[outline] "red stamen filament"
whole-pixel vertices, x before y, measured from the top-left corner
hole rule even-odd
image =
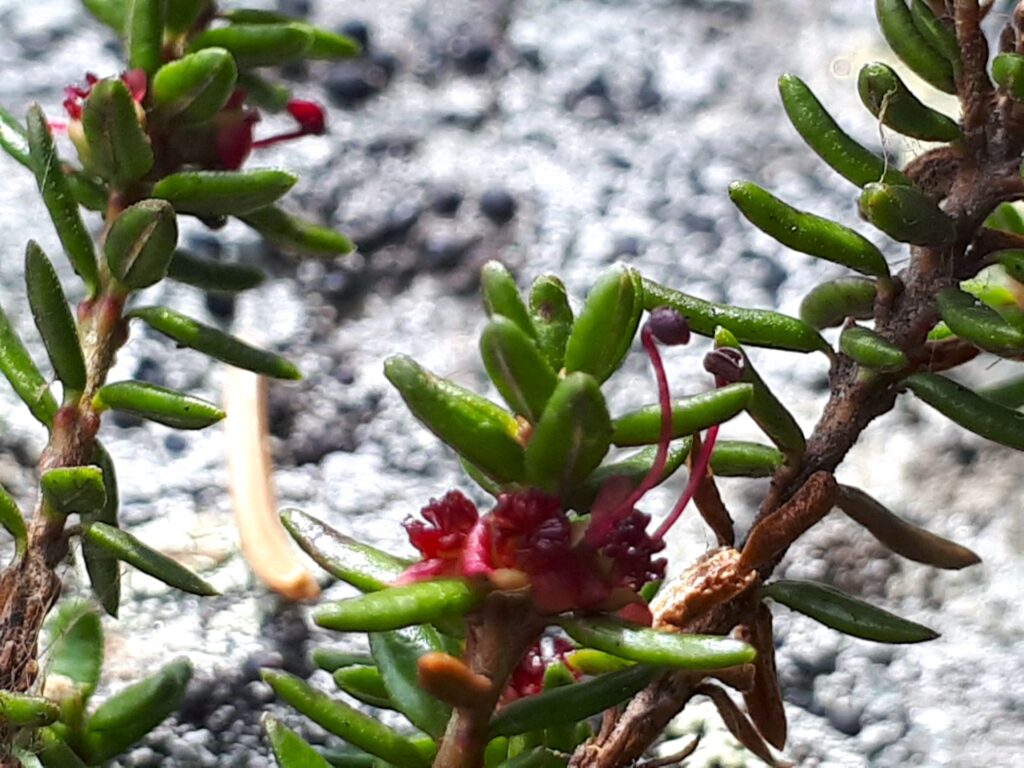
[[[709,428],[707,432],[699,454],[692,468],[691,474],[685,489],[669,516],[660,524],[653,536],[654,541],[661,541],[670,529],[679,518],[695,494],[706,475],[713,449],[718,435],[719,424]]]
[[[266,138],[253,142],[252,147],[255,149],[260,149],[272,146],[279,143],[309,135],[309,132],[301,128],[296,130]]]
[[[672,432],[672,408],[669,387],[662,359],[652,332],[646,323],[641,332],[641,341],[649,357],[656,378],[661,409],[661,431],[654,463],[642,482],[622,504],[622,508],[629,510],[652,488],[659,482],[667,461]]]

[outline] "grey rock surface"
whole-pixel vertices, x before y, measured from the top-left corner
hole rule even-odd
[[[286,3],[324,26],[369,36],[369,55],[356,61],[287,71],[297,94],[330,104],[330,134],[256,155],[250,166],[284,165],[301,176],[288,205],[354,235],[361,254],[331,262],[301,262],[275,253],[238,225],[211,236],[196,226],[183,231],[187,247],[264,266],[274,279],[232,303],[166,283],[144,296],[241,332],[291,356],[307,375],[303,382],[271,389],[271,419],[280,499],[384,548],[410,552],[398,522],[450,487],[470,488],[454,460],[413,420],[381,374],[383,357],[400,351],[476,390],[487,387],[474,342],[482,320],[475,276],[484,260],[497,257],[518,272],[522,285],[544,271],[557,271],[578,300],[607,265],[623,259],[651,277],[703,297],[794,313],[807,288],[842,271],[781,248],[743,221],[725,196],[729,181],[749,177],[796,205],[856,226],[854,191],[801,144],[778,104],[774,80],[785,70],[804,77],[854,136],[895,156],[912,149],[876,126],[855,98],[855,75],[862,61],[885,55],[868,0],[828,4],[809,0],[419,0]],[[805,538],[784,561],[785,575],[829,581],[939,630],[943,637],[925,646],[892,647],[851,640],[777,608],[778,660],[791,721],[789,755],[802,766],[1016,766],[1024,763],[1024,616],[1018,606],[1024,578],[1021,457],[985,444],[904,397],[895,411],[870,428],[841,470],[841,481],[864,486],[910,518],[974,548],[985,563],[962,573],[944,573],[895,558],[837,513]],[[239,552],[225,485],[225,447],[219,430],[185,434],[120,418],[102,431],[122,479],[124,525],[142,538],[200,570],[223,594],[207,601],[174,595],[146,576],[128,572],[122,620],[108,623],[106,693],[173,656],[188,655],[198,670],[181,714],[116,763],[125,766],[268,766],[257,714],[268,707],[297,724],[257,679],[260,666],[279,666],[308,675],[307,651],[318,643],[345,643],[311,626],[304,608],[284,606],[256,585]],[[107,33],[68,0],[0,1],[0,105],[19,113],[34,99],[57,115],[65,84],[117,71],[119,56]],[[21,251],[30,236],[55,255],[59,247],[28,174],[4,158],[0,200],[0,301],[28,339],[34,338],[21,285]],[[218,399],[221,368],[137,328],[114,371]],[[0,388],[0,482],[28,504],[34,491],[33,465],[45,438],[6,388]],[[754,352],[754,362],[808,430],[825,400],[825,357]],[[689,765],[741,765],[755,762],[730,746],[713,714],[697,706],[675,724],[680,735],[706,724],[711,733]],[[616,410],[654,399],[654,385],[638,353],[607,387]],[[670,381],[681,392],[708,386],[700,364],[706,342],[669,355]],[[690,514],[674,533],[671,554],[679,569],[713,542]],[[765,484],[735,480],[723,486],[740,526],[748,525]],[[679,490],[678,483],[649,495],[643,506],[657,517]],[[1010,365],[984,360],[972,369],[979,381],[1007,375]],[[755,436],[753,425],[740,421],[726,428],[729,436]],[[85,590],[79,566],[67,566],[72,590]],[[349,594],[342,586],[328,585],[324,599]],[[886,252],[897,266],[906,255],[888,243]]]

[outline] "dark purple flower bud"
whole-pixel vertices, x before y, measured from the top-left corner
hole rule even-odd
[[[646,324],[655,338],[665,345],[686,345],[690,339],[690,329],[687,320],[675,310],[666,306],[655,308],[650,314]]]
[[[734,383],[740,381],[743,375],[744,361],[743,355],[738,350],[731,348],[719,348],[708,353],[704,359],[705,370],[714,375],[719,384],[724,383]]]

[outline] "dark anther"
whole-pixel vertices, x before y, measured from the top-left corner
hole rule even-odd
[[[717,379],[726,383],[733,383],[738,381],[742,378],[744,364],[742,355],[738,350],[730,348],[720,348],[708,353],[704,359],[705,370],[714,375]]]
[[[655,338],[665,345],[684,345],[690,341],[690,329],[687,320],[675,310],[666,306],[654,309],[650,314],[647,324]]]

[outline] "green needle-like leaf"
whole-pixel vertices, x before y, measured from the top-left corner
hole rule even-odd
[[[4,109],[0,107],[0,149],[2,149],[15,160],[22,165],[31,170],[32,166],[29,154],[29,149],[26,129],[23,125]]]
[[[389,584],[399,577],[411,563],[352,539],[309,515],[297,509],[286,509],[281,512],[282,524],[297,543],[314,561],[332,575],[365,592],[371,592],[387,588]]]
[[[330,763],[296,733],[266,713],[262,719],[262,724],[266,733],[276,760],[280,768],[330,768]]]
[[[56,721],[61,716],[61,710],[58,704],[48,698],[0,690],[0,720],[9,726],[35,728],[48,725]]]
[[[397,710],[396,705],[391,699],[384,685],[379,668],[371,664],[367,666],[359,665],[351,665],[335,671],[332,675],[336,685],[343,691],[364,704],[383,709]]]
[[[444,442],[499,483],[519,481],[524,477],[524,451],[518,440],[519,425],[511,414],[490,401],[445,379],[436,376],[420,366],[408,356],[398,355],[385,360],[385,375],[398,390],[408,407],[421,422]]]
[[[35,241],[29,241],[26,251],[25,266],[25,276],[29,302],[35,324],[43,341],[55,373],[68,391],[79,392],[85,389],[87,376],[84,359],[76,327],[67,301],[53,265]]]
[[[560,624],[570,637],[582,645],[598,649],[622,658],[651,665],[691,669],[714,669],[750,663],[756,656],[755,650],[747,644],[731,638],[660,631],[611,619],[594,618],[590,619],[561,619]]]
[[[156,579],[174,588],[194,594],[205,596],[218,594],[213,587],[190,570],[168,557],[148,547],[131,534],[109,525],[97,522],[89,525],[83,530],[83,537],[96,545],[105,549],[116,558],[133,566]]]
[[[118,612],[120,595],[120,561],[105,548],[95,544],[87,538],[82,538],[83,557],[93,592],[109,615],[116,617]],[[97,442],[94,451],[94,463],[101,468],[106,498],[106,501],[102,508],[93,513],[82,513],[81,522],[86,525],[97,521],[116,527],[118,523],[119,497],[116,473],[111,457],[102,444]]]
[[[644,305],[648,312],[664,305],[673,308],[687,319],[693,332],[708,337],[714,337],[716,328],[723,327],[732,332],[741,343],[762,347],[808,353],[818,351],[830,350],[829,345],[814,328],[801,320],[768,310],[746,309],[710,302],[670,289],[648,280],[644,280]]]
[[[97,259],[92,239],[82,221],[76,200],[70,188],[55,147],[46,116],[38,105],[33,105],[28,112],[28,139],[32,164],[40,191],[61,242],[74,270],[84,282],[90,296],[95,294],[98,287]]]
[[[590,292],[566,342],[564,365],[567,372],[582,372],[592,375],[599,383],[606,380],[621,364],[636,333],[643,307],[643,288],[637,271],[623,265],[618,265],[599,279]]]
[[[571,373],[559,382],[549,400],[542,417],[536,425],[526,451],[526,472],[530,485],[565,498],[598,466],[609,450],[613,430],[608,411],[597,380],[586,373]]]
[[[736,383],[681,399],[672,401],[672,439],[684,437],[731,419],[743,411],[751,402],[755,389],[751,383]],[[625,414],[613,422],[614,430],[612,441],[616,446],[629,446],[658,443],[661,432],[661,412],[659,404],[653,404]]]
[[[276,170],[255,170],[251,171],[189,171],[172,174],[161,179],[154,186],[151,196],[169,201],[179,213],[191,214],[202,217],[246,214],[270,205],[290,190],[297,180],[292,174]]]
[[[154,306],[136,309],[128,313],[128,317],[141,319],[154,329],[174,340],[180,345],[194,349],[216,359],[234,366],[272,377],[284,379],[298,379],[302,376],[292,363],[279,356],[252,346],[232,336],[165,307]]]
[[[294,216],[274,206],[269,206],[239,215],[239,219],[257,231],[267,240],[282,250],[302,255],[331,257],[349,253],[355,248],[351,240],[341,233]]]
[[[224,419],[225,413],[212,403],[177,391],[140,381],[124,381],[105,385],[97,393],[93,404],[99,408],[108,408],[132,414],[172,427],[183,429],[202,429]]]
[[[402,768],[426,768],[430,765],[433,749],[427,750],[411,740],[342,702],[334,700],[311,687],[298,678],[278,670],[265,669],[261,672],[263,679],[281,699],[324,728],[357,747]]]
[[[164,23],[164,3],[160,0],[127,0],[125,34],[125,41],[130,67],[134,69],[143,69],[150,77],[157,71],[163,61],[162,50]]]
[[[660,673],[658,669],[643,665],[636,665],[574,685],[561,687],[515,701],[500,709],[490,722],[490,737],[513,736],[566,723],[576,723],[621,703],[642,689]]]
[[[281,65],[305,56],[313,45],[313,35],[310,26],[299,23],[272,23],[268,24],[235,24],[225,27],[205,30],[192,39],[188,50],[193,51],[214,47],[226,49],[233,55],[241,68]]]
[[[27,529],[24,518],[19,507],[3,486],[0,486],[0,525],[15,539],[15,546],[16,558],[20,558],[25,552],[27,545]]]
[[[357,631],[378,632],[398,629],[415,624],[428,623],[447,615],[464,613],[477,605],[484,596],[460,578],[420,582],[381,590],[320,607],[314,613],[314,620],[318,625],[337,631]]]
[[[229,263],[199,258],[180,250],[175,252],[168,266],[167,276],[174,280],[206,291],[221,292],[237,292],[249,290],[262,284],[267,276],[259,269],[245,264]]]
[[[533,340],[512,321],[500,315],[492,318],[482,332],[480,339],[480,349],[486,370],[500,393],[513,411],[534,424],[539,420],[558,381],[556,374],[547,364]]]
[[[178,121],[187,124],[201,123],[211,119],[225,106],[236,86],[238,72],[235,60],[228,51],[218,48],[209,48],[185,56],[162,66],[156,73],[152,82],[151,91],[153,104],[160,119],[167,122]]]
[[[46,674],[63,676],[73,682],[84,699],[88,698],[96,687],[101,673],[104,655],[104,639],[99,615],[83,600],[69,600],[60,605],[47,621],[46,628],[49,650]]]
[[[106,505],[106,492],[101,469],[97,466],[79,466],[77,467],[60,467],[44,471],[40,479],[40,488],[45,498],[56,512],[66,515],[74,513],[94,513]]]
[[[154,155],[147,136],[140,123],[133,98],[124,82],[117,78],[101,80],[93,86],[83,108],[82,126],[88,147],[88,168],[117,186],[123,187],[139,180],[153,167]],[[138,6],[155,0],[133,0]]]
[[[936,639],[939,635],[931,629],[899,617],[844,593],[830,586],[814,582],[781,580],[768,585],[763,591],[763,595],[806,615],[827,626],[849,635],[868,640],[887,643],[913,643]]]
[[[916,395],[948,418],[968,430],[999,444],[1018,450],[1024,450],[1024,413],[998,404],[945,377],[929,373],[916,373],[905,380],[906,385]]]
[[[178,233],[177,222],[173,207],[165,201],[152,199],[139,202],[125,209],[114,221],[110,228],[104,246],[104,252],[111,270],[115,277],[127,287],[137,290],[153,285],[165,277],[177,243]]]
[[[489,317],[497,315],[503,316],[511,320],[531,337],[536,335],[529,313],[513,276],[504,265],[496,261],[488,261],[481,270],[481,287],[485,309]]]
[[[191,663],[186,659],[178,659],[161,668],[157,673],[113,695],[99,707],[87,722],[84,736],[86,753],[93,765],[102,763],[117,755],[142,738],[179,707],[192,673]]]
[[[33,416],[45,426],[50,426],[57,410],[57,404],[47,382],[29,355],[23,343],[12,326],[5,312],[0,306],[0,371],[11,385],[17,395],[28,407]]]

